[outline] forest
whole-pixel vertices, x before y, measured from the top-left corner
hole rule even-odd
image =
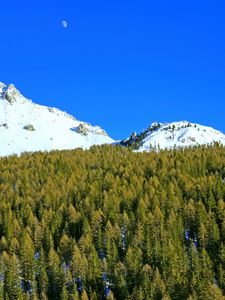
[[[21,299],[98,300],[104,299],[133,300],[186,300],[221,300],[225,298],[225,148],[218,144],[209,146],[198,146],[193,148],[153,151],[149,153],[136,153],[126,148],[118,146],[95,146],[87,151],[81,150],[25,153],[19,157],[15,156],[0,158],[0,299],[13,300]]]

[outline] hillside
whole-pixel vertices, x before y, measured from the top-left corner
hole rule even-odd
[[[79,149],[71,151],[56,151],[49,153],[38,153],[0,159],[0,299],[46,299],[63,300],[67,299],[80,300],[88,299],[147,300],[169,299],[178,300],[204,300],[208,299],[223,300],[225,292],[225,183],[225,148],[217,145],[213,147],[145,153],[135,153],[122,147],[96,146],[87,151]]]
[[[225,145],[225,135],[221,132],[210,127],[188,122],[189,121],[179,121],[181,122],[163,123],[158,123],[156,122],[150,125],[147,129],[143,130],[140,134],[133,133],[129,138],[121,142],[122,145],[129,146],[138,151],[150,151],[153,149],[164,149],[183,148],[196,146],[201,145],[209,145],[217,142]]]
[[[80,148],[87,149],[94,145],[109,144],[117,143],[123,146],[130,147],[134,150],[141,152],[146,151],[148,152],[154,149],[167,149],[191,147],[201,145],[210,145],[216,142],[225,145],[225,135],[221,132],[210,127],[184,121],[168,123],[152,123],[149,127],[138,134],[134,133],[127,139],[116,142],[108,136],[106,132],[98,126],[93,126],[86,122],[79,121],[72,116],[58,109],[36,104],[22,96],[20,92],[12,84],[8,86],[0,82],[0,156],[4,156],[26,152],[61,150]]]
[[[93,145],[105,144],[114,142],[114,140],[109,137],[104,130],[97,126],[92,126],[88,123],[79,121],[72,116],[55,108],[48,107],[36,104],[22,96],[20,92],[16,89],[14,85],[5,86],[3,83],[0,83],[0,156],[15,154],[21,154],[22,152],[37,151],[48,151],[56,149],[60,150],[65,149],[72,149],[80,147],[86,149]]]

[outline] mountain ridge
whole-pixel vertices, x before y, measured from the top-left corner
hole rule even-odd
[[[154,122],[147,128],[138,134],[135,132],[131,134],[129,138],[117,142],[107,135],[107,134],[100,126],[93,126],[89,123],[77,120],[75,117],[57,108],[37,104],[26,98],[16,88],[13,84],[7,86],[0,81],[0,157],[15,154],[19,155],[24,152],[62,150],[79,148],[88,149],[93,145],[110,144],[117,144],[128,147],[138,152],[149,151],[156,149],[168,149],[190,147],[198,145],[209,145],[218,142],[225,146],[225,135],[221,132],[210,127],[186,121],[181,121],[166,123],[162,123]]]
[[[5,156],[13,154],[20,154],[24,152],[59,150],[79,148],[88,149],[93,145],[110,144],[114,142],[101,127],[92,125],[86,122],[80,121],[67,113],[53,107],[49,107],[37,104],[26,98],[11,84],[7,87],[4,83],[0,83],[0,156]]]
[[[141,152],[146,151],[150,151],[153,149],[168,149],[190,147],[200,145],[209,145],[218,142],[225,146],[225,135],[221,132],[210,127],[187,121],[176,121],[178,122],[163,123],[153,122],[149,127],[138,134],[136,132],[132,133],[130,137],[126,139],[121,141],[121,145],[130,147],[137,151]]]

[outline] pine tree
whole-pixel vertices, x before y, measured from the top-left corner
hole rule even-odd
[[[45,262],[43,249],[40,249],[40,252],[37,254],[39,254],[37,258],[36,265],[35,270],[36,268],[36,274],[37,292],[38,294],[40,299],[47,299],[48,283],[48,277],[45,267],[46,269],[46,262]]]
[[[88,296],[86,291],[84,289],[83,293],[82,291],[81,300],[89,300]]]
[[[35,284],[34,265],[34,248],[32,240],[29,235],[28,233],[24,233],[21,243],[20,254],[21,267],[23,282],[23,288],[25,292],[27,292],[32,289],[34,292],[35,288]]]
[[[18,260],[14,253],[12,256],[13,257],[7,257],[5,262],[6,266],[4,277],[4,294],[6,299],[8,296],[8,299],[13,300],[21,299],[22,295],[22,291],[20,285],[21,287],[21,282],[19,274],[20,274],[20,270]]]
[[[57,254],[54,249],[50,249],[48,256],[48,265],[47,269],[48,279],[49,284],[48,287],[48,295],[49,297],[53,297],[53,299],[58,299],[59,296],[63,287],[64,281],[63,277],[63,273],[60,267],[60,263],[59,258]]]

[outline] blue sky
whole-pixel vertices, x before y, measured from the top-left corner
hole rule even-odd
[[[2,1],[0,23],[0,52],[1,58],[0,81],[15,84],[25,96],[40,104],[58,107],[80,119],[102,127],[115,139],[127,137],[132,131],[139,131],[147,127],[153,121],[165,122],[179,120],[187,120],[214,127],[225,132],[224,112],[225,106],[225,2],[221,0],[216,1],[190,0],[154,0],[123,0],[49,1],[31,1],[12,1]],[[69,23],[66,30],[61,24],[62,19]]]

